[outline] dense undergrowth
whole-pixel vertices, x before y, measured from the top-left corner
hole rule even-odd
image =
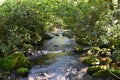
[[[96,50],[92,51],[96,54],[91,54],[95,56],[94,57],[98,58],[98,56],[102,55],[102,51],[101,50],[106,49],[110,49],[110,51],[103,51],[105,53],[110,52],[110,54],[106,56],[110,58],[112,54],[112,61],[110,63],[112,62],[118,65],[120,61],[119,51],[117,54],[114,50],[119,50],[120,42],[120,15],[119,2],[115,5],[110,1],[112,0],[95,0],[97,1],[89,0],[7,0],[1,5],[0,6],[0,57],[6,57],[14,54],[14,52],[19,51],[23,52],[30,48],[34,49],[36,44],[41,44],[44,39],[46,39],[46,33],[50,32],[56,28],[71,29],[74,34],[75,39],[76,37],[76,42],[80,44],[85,46],[88,45],[99,48],[96,53]],[[117,57],[117,58],[113,58],[113,57]],[[117,63],[116,60],[116,59],[117,59]]]

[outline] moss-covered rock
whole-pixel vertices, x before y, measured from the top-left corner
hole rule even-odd
[[[115,75],[120,77],[120,69],[112,68],[110,70],[111,73],[115,74]]]
[[[100,64],[100,60],[97,58],[93,56],[88,57],[90,58],[84,60],[83,63],[84,63],[88,65],[93,65]]]
[[[25,55],[19,52],[14,52],[16,53],[12,53],[12,54],[8,56],[3,58],[1,62],[1,65],[0,65],[2,69],[10,71],[11,70],[16,69],[22,67],[29,67],[30,63],[28,59],[25,58],[27,57],[23,56]]]
[[[30,69],[22,67],[16,70],[17,74],[23,76],[28,75],[26,74],[30,71],[28,70]]]
[[[100,70],[106,70],[107,68],[107,66],[106,66],[100,65],[102,66],[93,66],[88,68],[87,72],[90,74],[92,74],[99,71]]]
[[[108,77],[117,78],[114,76],[116,76],[120,77],[120,69],[111,68],[108,70],[109,69],[105,70],[99,70],[99,71],[94,73],[93,76],[96,77],[104,78]]]
[[[94,73],[93,75],[94,77],[98,77],[103,78],[110,77],[111,75],[108,70],[99,70],[99,71]]]

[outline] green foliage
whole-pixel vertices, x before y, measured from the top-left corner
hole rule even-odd
[[[30,1],[24,0],[20,2],[16,1],[17,0],[13,0],[11,1],[6,1],[0,8],[0,37],[1,37],[0,42],[0,52],[3,53],[8,52],[15,47],[17,47],[19,49],[26,48],[26,46],[28,47],[27,48],[32,46],[32,44],[36,44],[40,42],[44,36],[45,32],[44,30],[45,20],[43,20],[44,15],[43,14],[39,9],[39,4],[38,6],[36,1],[32,1],[32,0]],[[30,45],[28,46],[26,45]]]
[[[99,0],[101,1],[98,0],[98,2],[97,1],[95,2],[88,3],[81,1],[64,2],[66,3],[63,2],[63,4],[61,3],[58,9],[56,10],[58,10],[57,13],[58,11],[57,15],[61,17],[66,24],[68,29],[69,28],[73,30],[74,30],[74,31],[78,38],[83,39],[90,42],[91,41],[95,39],[95,36],[96,32],[92,30],[96,30],[94,26],[96,22],[99,18],[99,16],[104,9],[104,5],[105,7],[103,0]]]
[[[113,15],[116,13],[114,12],[119,10],[114,10],[115,11],[108,10],[108,12],[107,13],[103,12],[100,16],[100,18],[96,23],[96,27],[99,28],[95,30],[100,31],[99,34],[100,32],[98,43],[99,45],[104,44],[108,44],[110,47],[115,46],[115,47],[119,45],[119,37],[118,39],[119,35],[119,30],[120,30],[118,26],[119,26],[119,19],[117,18],[115,19],[116,16]]]
[[[29,69],[27,68],[22,67],[16,70],[16,71],[18,75],[22,75],[22,76],[27,74],[29,71]]]
[[[58,16],[63,20],[66,25],[66,28],[68,28],[74,31],[76,36],[78,37],[79,42],[81,41],[85,41],[90,44],[95,46],[99,46],[104,44],[108,44],[111,48],[114,44],[114,46],[117,46],[119,42],[119,38],[115,36],[119,36],[119,20],[116,14],[118,11],[119,13],[119,9],[116,9],[112,11],[111,10],[109,7],[109,3],[108,3],[103,0],[91,1],[92,0],[84,1],[74,1],[74,0],[71,2],[67,1],[63,2],[62,1],[57,4],[60,5],[56,7],[55,11],[57,16]]]
[[[28,48],[34,48],[34,45],[37,44],[41,43],[44,38],[45,40],[46,34],[45,36],[46,32],[50,32],[55,28],[66,28],[71,30],[73,31],[69,33],[72,34],[74,33],[77,42],[82,45],[85,46],[91,46],[89,45],[95,46],[99,46],[97,47],[93,47],[89,52],[97,56],[93,57],[93,56],[85,60],[84,62],[90,65],[102,64],[100,60],[96,57],[106,57],[111,56],[112,49],[116,49],[115,48],[120,46],[120,21],[119,12],[120,12],[119,8],[113,9],[110,8],[110,2],[103,0],[6,0],[6,2],[1,5],[0,6],[0,57],[4,57],[5,58],[0,58],[0,67],[3,69],[7,70],[11,70],[15,68],[26,67],[28,67],[29,63],[29,62],[24,56],[22,53],[16,54],[15,52],[15,54],[12,52],[18,51],[22,51]],[[112,58],[115,63],[119,63],[120,61],[120,57],[119,53],[115,52],[112,54]],[[99,76],[98,73],[101,74],[105,72],[109,77],[109,73],[106,69],[97,73],[93,74],[95,76]],[[107,45],[109,49],[105,48],[100,48],[98,47],[102,45]],[[18,73],[25,72],[23,71],[28,72],[22,68],[23,69],[18,69]],[[77,48],[76,51],[80,51],[84,49],[82,48]],[[102,69],[99,67],[95,67],[95,70]],[[111,59],[109,59],[107,63],[111,63]],[[66,35],[70,37],[72,36],[68,34],[64,34]],[[45,56],[49,58],[55,57],[53,56],[49,56],[51,57]],[[108,59],[106,58],[105,58],[104,62]],[[113,69],[111,71],[114,73]]]
[[[26,47],[28,48],[32,46],[41,42],[41,40],[45,38],[45,34],[46,32],[50,32],[55,28],[53,27],[63,28],[67,28],[73,30],[77,38],[77,41],[80,43],[84,42],[85,46],[87,44],[97,46],[99,46],[103,44],[110,44],[110,47],[115,46],[115,47],[119,45],[119,21],[119,17],[117,17],[120,9],[116,9],[112,11],[111,10],[108,3],[103,0],[99,0],[95,1],[87,0],[82,1],[78,0],[64,0],[66,1],[60,0],[39,0],[41,1],[35,0],[19,0],[21,1],[12,0],[8,1],[1,5],[0,10],[0,38],[1,36],[0,43],[0,52],[3,53],[7,52],[15,47],[19,48],[17,49],[22,49]]]
[[[14,70],[21,67],[29,67],[30,63],[26,58],[27,57],[23,56],[25,55],[19,52],[14,52],[16,53],[11,53],[13,54],[3,58],[0,62],[1,63],[0,67],[5,70],[12,71],[10,70]]]

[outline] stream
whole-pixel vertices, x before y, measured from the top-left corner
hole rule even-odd
[[[37,58],[32,59],[31,62],[33,63],[33,67],[31,69],[28,74],[28,78],[27,76],[26,80],[99,80],[101,79],[97,79],[92,77],[86,73],[86,71],[88,67],[83,65],[78,58],[80,56],[71,52],[74,48],[79,46],[80,45],[76,44],[74,39],[70,39],[61,35],[57,36],[48,41],[47,40],[42,48],[42,51],[38,51],[37,55],[38,54],[42,54],[41,53],[44,55]]]

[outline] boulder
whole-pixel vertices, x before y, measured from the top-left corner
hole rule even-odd
[[[21,67],[29,67],[30,63],[28,59],[25,57],[23,53],[19,52],[14,52],[16,53],[12,53],[11,55],[5,57],[0,61],[1,63],[0,68],[1,66],[1,69],[9,71],[17,69]]]

